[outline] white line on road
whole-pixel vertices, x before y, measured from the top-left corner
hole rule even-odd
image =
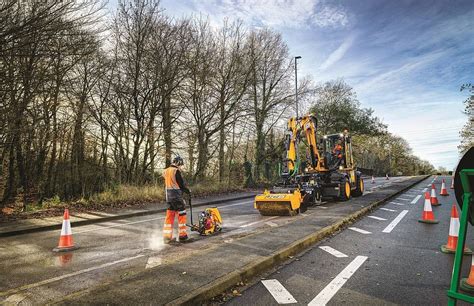
[[[323,250],[336,257],[341,258],[348,257],[347,255],[332,248],[328,246],[320,246],[319,248]]]
[[[409,201],[412,199],[410,198],[403,197],[399,197],[397,198],[396,199],[396,200]]]
[[[262,222],[266,222],[273,219],[278,218],[278,216],[275,216],[261,220],[246,224],[240,226],[240,228],[245,228]]]
[[[98,228],[89,229],[80,231],[75,231],[74,234],[79,234],[93,231],[97,231],[109,228],[119,227],[124,226],[141,223],[157,220],[166,218],[163,216],[160,217],[149,219],[132,222],[123,223],[109,226],[101,226]]]
[[[422,192],[426,192],[427,190],[427,188],[424,188],[422,191]]]
[[[387,219],[375,216],[367,216],[370,218],[381,221],[386,221]]]
[[[363,256],[357,256],[352,262],[331,281],[308,305],[310,306],[321,305],[326,305],[332,298],[342,287],[347,281],[362,265],[369,257]]]
[[[329,207],[323,206],[316,206],[322,209],[326,209]]]
[[[244,202],[232,204],[227,205],[217,206],[219,208],[224,208],[228,207],[237,206],[248,204],[253,204],[254,202],[253,200],[251,201]]]
[[[364,234],[371,234],[371,232],[367,231],[364,230],[356,227],[349,227],[349,229],[354,231],[357,232]]]
[[[406,204],[402,203],[394,202],[389,202],[389,204],[400,205],[398,206],[403,206]]]
[[[264,223],[272,227],[276,227],[279,225],[275,223],[274,223],[270,221],[268,222]]]
[[[117,264],[136,259],[140,258],[145,256],[145,254],[140,254],[142,255],[138,255],[131,257],[125,258],[115,261],[106,263],[98,266],[92,267],[56,277],[45,280],[38,282],[26,285],[6,291],[0,292],[0,297],[14,294],[22,291],[41,286],[67,278],[75,276],[86,273],[92,271],[108,267]]]
[[[278,280],[274,279],[271,279],[267,280],[263,280],[261,281],[262,283],[274,298],[278,304],[285,304],[298,303],[295,299],[291,294]]]
[[[152,268],[158,266],[162,264],[162,260],[161,257],[155,256],[150,256],[147,261],[145,268],[146,269]]]
[[[417,202],[421,197],[421,195],[419,195],[415,197],[411,202],[411,204],[416,204]]]
[[[396,212],[396,210],[385,208],[380,208],[380,210],[388,211],[392,212]]]
[[[386,233],[390,233],[395,227],[403,218],[408,212],[408,210],[403,210],[386,228],[381,232]]]

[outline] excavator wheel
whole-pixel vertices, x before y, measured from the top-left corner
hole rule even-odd
[[[364,191],[364,183],[363,179],[359,176],[356,180],[356,188],[353,192],[353,196],[356,197],[358,197],[362,195]]]
[[[351,187],[348,179],[346,177],[344,180],[343,179],[339,185],[339,189],[340,193],[339,200],[342,201],[347,201],[350,199],[351,193]]]

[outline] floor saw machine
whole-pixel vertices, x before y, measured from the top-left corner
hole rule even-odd
[[[190,218],[191,224],[187,224],[188,227],[190,227],[191,231],[197,231],[201,236],[206,236],[218,233],[222,230],[222,219],[219,210],[215,207],[206,208],[205,210],[199,213],[198,224],[194,224],[193,220],[193,216],[191,196],[188,197],[188,202],[190,209]]]

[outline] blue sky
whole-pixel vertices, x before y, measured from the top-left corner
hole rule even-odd
[[[162,0],[162,7],[166,9],[166,14],[178,17],[196,14],[208,16],[212,23],[219,24],[225,17],[242,19],[248,27],[271,27],[281,32],[289,46],[291,54],[303,56],[298,65],[300,74],[308,74],[317,82],[343,78],[355,89],[363,106],[373,108],[375,112],[389,127],[389,131],[407,139],[416,155],[431,162],[436,166],[455,167],[458,159],[459,130],[467,120],[462,112],[467,93],[458,91],[461,84],[474,81],[474,0],[460,1],[394,1],[368,0],[354,1],[280,0]]]

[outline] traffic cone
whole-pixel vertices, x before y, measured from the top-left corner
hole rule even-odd
[[[440,196],[447,196],[449,195],[446,188],[445,183],[445,178],[444,180],[443,178],[442,183],[441,189]]]
[[[375,180],[374,176],[372,176],[371,183],[374,184],[375,184]]]
[[[435,219],[434,214],[432,210],[431,202],[430,198],[430,194],[429,192],[425,192],[425,196],[424,209],[422,216],[423,217],[417,221],[424,223],[433,224],[439,223],[439,221]]]
[[[446,245],[442,245],[440,250],[444,253],[455,253],[457,245],[460,225],[459,220],[459,215],[456,206],[456,204],[453,204],[451,211],[450,227],[449,228],[448,241]],[[469,248],[465,247],[464,250],[464,254],[468,255],[473,253],[472,252]]]
[[[436,185],[432,184],[431,197],[430,199],[432,207],[433,206],[439,206],[441,205],[438,201],[436,194],[436,191],[435,186]]]
[[[474,292],[474,256],[472,256],[471,262],[471,266],[469,275],[467,279],[465,278],[461,279],[460,286],[461,289],[465,291],[472,292]]]
[[[65,209],[64,214],[62,226],[61,233],[58,246],[52,250],[55,252],[63,252],[70,251],[74,250],[78,248],[78,246],[75,246],[73,242],[71,226],[69,217],[69,213],[68,209]]]
[[[454,189],[454,176],[452,176],[450,189]]]
[[[389,180],[389,177],[387,173],[386,176],[386,180]]]

